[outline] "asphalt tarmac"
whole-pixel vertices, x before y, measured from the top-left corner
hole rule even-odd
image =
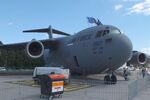
[[[85,80],[81,79],[72,79],[71,81],[71,85],[72,83],[76,84],[80,84],[81,87],[83,87],[85,88],[76,89],[69,91],[65,91],[62,96],[62,98],[54,98],[54,100],[127,100],[128,95],[127,91],[128,91],[127,85],[127,81],[119,80],[117,84],[113,85],[105,85],[102,80],[98,80],[88,79]],[[0,100],[45,100],[43,99],[48,100],[45,98],[40,98],[40,87],[28,86],[21,83],[22,84],[13,84],[14,81],[15,82],[21,82],[25,80],[32,80],[32,76],[0,76]],[[75,87],[77,88],[80,86],[78,85]],[[89,86],[85,87],[83,86],[87,85]],[[11,81],[12,83],[10,83]]]
[[[67,86],[65,86],[66,90],[64,92],[62,96],[62,98],[53,98],[53,100],[128,100],[129,98],[129,88],[128,86],[130,81],[132,81],[133,80],[125,81],[123,77],[118,77],[118,81],[117,84],[113,85],[108,85],[104,84],[103,80],[103,76],[105,75],[91,75],[93,76],[84,77],[80,77],[71,79],[71,83],[69,88],[72,89],[67,91]],[[38,86],[30,85],[27,83],[34,83],[30,80],[32,80],[32,76],[27,75],[21,76],[20,75],[18,76],[12,75],[14,76],[0,76],[0,100],[47,100],[47,98],[40,98],[40,87]],[[147,89],[146,92],[144,91],[139,94],[132,100],[141,100],[142,97],[142,100],[150,100],[148,99],[147,99],[150,92],[150,89]]]

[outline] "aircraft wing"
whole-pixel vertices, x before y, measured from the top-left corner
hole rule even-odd
[[[23,43],[18,43],[10,44],[2,45],[1,43],[0,48],[1,49],[8,50],[12,50],[25,49],[28,43],[31,43],[29,42],[21,42]],[[43,44],[44,48],[44,49],[56,47],[58,45],[58,41],[53,39],[46,39],[44,40],[38,40]]]

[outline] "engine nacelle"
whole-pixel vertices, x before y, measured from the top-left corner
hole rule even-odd
[[[147,55],[143,53],[137,51],[133,51],[133,53],[131,59],[127,62],[130,64],[145,64],[147,60]]]
[[[26,48],[26,52],[29,57],[34,58],[38,58],[42,56],[44,52],[44,47],[42,43],[40,41],[36,40],[33,40],[27,44]]]

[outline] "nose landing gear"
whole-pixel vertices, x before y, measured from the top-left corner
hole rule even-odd
[[[117,82],[117,78],[115,74],[113,72],[111,76],[110,75],[110,74],[105,75],[104,78],[104,84],[116,84]]]

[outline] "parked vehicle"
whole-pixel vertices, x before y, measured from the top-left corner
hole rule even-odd
[[[38,83],[39,83],[39,77],[42,75],[48,75],[52,73],[52,72],[56,74],[63,74],[65,78],[64,83],[65,81],[65,85],[66,84],[70,83],[70,70],[69,69],[65,69],[58,67],[35,67],[33,73],[33,80]]]
[[[6,71],[6,68],[4,67],[0,67],[0,71]]]

